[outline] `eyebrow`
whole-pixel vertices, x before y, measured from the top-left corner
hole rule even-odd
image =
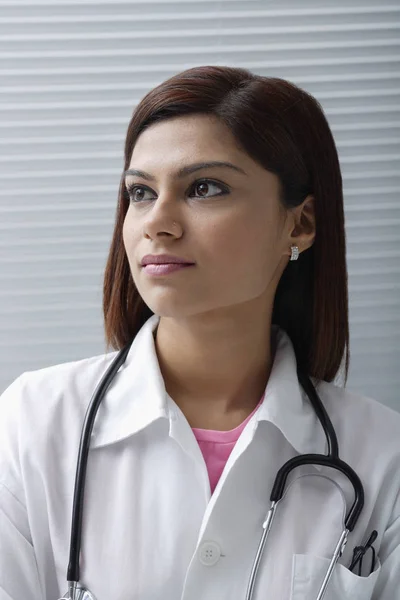
[[[182,178],[198,170],[208,168],[224,167],[229,168],[243,174],[247,176],[247,173],[241,168],[229,162],[217,161],[212,161],[208,162],[204,162],[191,164],[184,167],[178,170],[175,175],[176,178]],[[124,172],[124,179],[129,175],[137,176],[150,181],[155,181],[156,179],[154,176],[144,171],[132,168],[130,168]]]

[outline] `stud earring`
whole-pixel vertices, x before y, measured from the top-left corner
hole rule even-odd
[[[291,248],[291,254],[290,261],[297,260],[299,256],[299,250],[298,246],[292,245]]]

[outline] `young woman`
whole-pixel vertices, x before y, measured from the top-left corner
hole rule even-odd
[[[113,352],[20,375],[0,397],[0,600],[56,600],[69,589],[68,597],[84,600],[315,600],[399,600],[400,596],[400,416],[377,402],[332,383],[342,364],[347,376],[349,353],[348,308],[342,181],[335,143],[320,105],[313,97],[286,80],[257,76],[244,69],[212,66],[188,69],[151,90],[138,105],[128,127],[116,220],[104,281],[104,312],[106,339]],[[71,540],[76,562],[69,563],[76,465],[86,410],[95,388],[122,348],[125,354],[105,392],[86,442],[89,448],[82,508],[81,534]],[[277,472],[289,459],[291,467],[272,522],[271,498]],[[269,534],[260,554],[260,541],[265,530]],[[331,570],[335,547],[338,562]]]

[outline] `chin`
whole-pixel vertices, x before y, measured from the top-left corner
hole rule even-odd
[[[157,316],[173,319],[180,319],[206,313],[213,309],[211,307],[205,307],[193,302],[192,303],[166,299],[155,301],[154,298],[147,300],[143,298],[146,304],[154,314],[159,315]]]

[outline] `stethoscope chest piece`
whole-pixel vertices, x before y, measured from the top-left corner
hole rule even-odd
[[[81,587],[78,585],[72,590],[74,591],[69,590],[60,600],[96,600],[95,596],[88,590],[85,588]]]

